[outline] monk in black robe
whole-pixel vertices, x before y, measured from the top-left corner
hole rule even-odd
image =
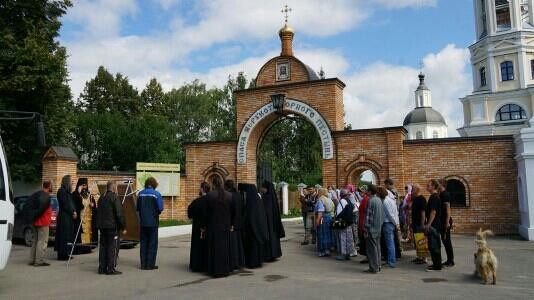
[[[264,206],[260,197],[259,196],[255,185],[249,184],[244,184],[240,183],[238,187],[245,200],[245,205],[242,232],[243,243],[245,254],[245,264],[247,268],[254,268],[261,267],[263,262],[263,245],[268,242],[268,237],[266,217]]]
[[[190,260],[189,269],[194,272],[206,272],[207,254],[206,240],[204,235],[201,231],[203,212],[207,199],[207,195],[210,191],[210,186],[207,182],[203,182],[200,187],[199,197],[192,201],[188,208],[188,218],[193,220],[192,225],[192,231],[190,253]]]
[[[235,187],[235,184],[233,180],[225,180],[225,191],[232,193],[232,206],[234,210],[233,214],[234,216],[234,226],[231,232],[230,237],[230,247],[231,263],[234,269],[242,269],[245,265],[245,260],[243,244],[242,239],[242,232],[241,232],[243,220],[243,199],[241,195]]]
[[[76,238],[73,254],[85,253],[90,251],[90,248],[82,246],[82,238],[81,238],[83,231],[82,221],[84,217],[85,211],[83,211],[85,207],[83,203],[83,198],[89,197],[88,182],[87,178],[79,178],[77,182],[75,190],[72,193],[72,201],[76,212],[79,217],[73,220],[73,237],[72,242]]]
[[[219,176],[213,179],[213,190],[207,194],[201,231],[206,233],[207,255],[207,272],[210,276],[217,277],[227,276],[233,269],[230,260],[230,235],[233,225],[233,221],[232,194],[228,192],[224,191],[222,180]]]
[[[57,197],[59,208],[59,213],[58,211],[55,239],[55,244],[54,248],[57,252],[57,256],[58,260],[68,260],[71,250],[69,243],[73,243],[73,220],[79,217],[78,216],[74,208],[72,201],[71,188],[72,190],[71,182],[71,178],[69,175],[65,175],[62,180],[61,186],[57,193]]]
[[[266,262],[271,262],[282,256],[280,238],[285,237],[285,232],[282,223],[280,215],[278,199],[275,191],[274,186],[271,182],[265,181],[262,185],[262,198],[265,210],[268,233],[268,242],[264,244],[263,250],[264,260]]]

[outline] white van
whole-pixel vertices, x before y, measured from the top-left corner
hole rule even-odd
[[[13,196],[11,187],[7,161],[1,137],[0,138],[0,270],[4,269],[8,261],[12,245],[12,240],[14,221],[14,211]]]

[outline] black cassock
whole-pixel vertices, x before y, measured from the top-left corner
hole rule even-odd
[[[268,242],[264,244],[264,261],[270,262],[282,256],[280,238],[285,237],[285,232],[282,223],[280,215],[278,200],[273,184],[269,182],[264,182],[263,185],[268,191],[262,195],[262,198],[265,210],[268,233]]]
[[[219,197],[219,191],[215,190],[207,194],[207,198],[204,211],[203,223],[202,227],[206,227],[207,259],[207,273],[212,276],[216,277],[228,275],[233,269],[230,257],[230,230],[233,225],[233,221],[232,194],[223,190],[224,195],[221,200]]]
[[[234,210],[234,229],[230,235],[230,245],[231,263],[234,269],[239,269],[245,266],[245,257],[242,239],[243,213],[243,199],[240,193],[234,190],[235,191],[231,191],[232,197],[232,206]]]
[[[203,223],[202,219],[204,206],[207,200],[207,196],[202,196],[192,201],[188,208],[188,218],[193,220],[192,225],[191,247],[190,252],[190,262],[189,267],[191,271],[196,272],[205,272],[206,270],[207,255],[206,240],[201,238],[201,227]]]
[[[57,196],[59,208],[57,219],[57,224],[55,238],[55,245],[54,249],[58,252],[58,260],[67,260],[69,256],[71,248],[67,244],[73,242],[73,221],[72,216],[75,210],[72,201],[72,197],[70,192],[63,187],[62,187],[57,191]]]
[[[245,257],[245,264],[247,268],[254,268],[261,267],[263,260],[263,245],[268,242],[267,224],[264,206],[255,185],[240,183],[238,186],[239,191],[243,194],[245,201],[244,217],[242,230],[242,234]]]

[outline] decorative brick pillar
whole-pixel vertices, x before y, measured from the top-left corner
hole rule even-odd
[[[71,175],[71,181],[75,184],[77,180],[77,168],[78,158],[70,148],[53,146],[47,150],[43,157],[42,164],[42,181],[48,180],[52,182],[53,190],[56,191],[60,187],[63,176],[67,175]]]

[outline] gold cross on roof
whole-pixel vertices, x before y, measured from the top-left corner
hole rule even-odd
[[[286,25],[288,21],[288,13],[292,11],[292,9],[287,6],[289,5],[285,5],[284,9],[281,10],[281,11],[284,15]]]

